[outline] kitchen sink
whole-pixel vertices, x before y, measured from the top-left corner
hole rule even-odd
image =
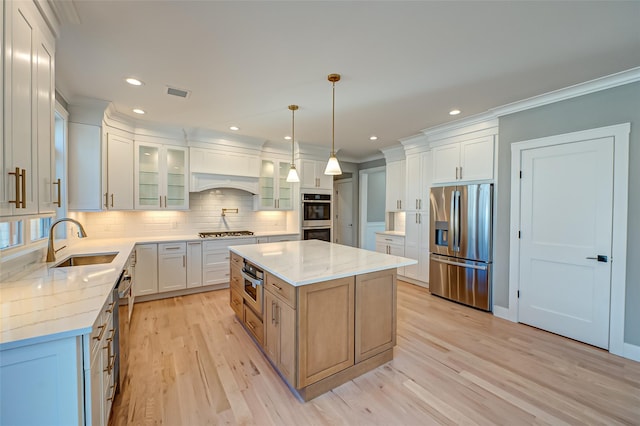
[[[111,263],[116,256],[117,256],[118,252],[112,253],[93,254],[79,255],[74,255],[69,257],[55,265],[54,267],[63,267],[78,266],[98,264],[104,264]]]

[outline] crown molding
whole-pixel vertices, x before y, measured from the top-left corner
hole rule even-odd
[[[380,149],[380,150],[384,155],[386,162],[400,161],[405,160],[406,157],[404,147],[400,144],[392,146]]]
[[[493,115],[498,117],[546,105],[600,91],[627,84],[640,81],[640,67],[636,67],[628,70],[574,85],[519,101],[495,108],[490,110]]]

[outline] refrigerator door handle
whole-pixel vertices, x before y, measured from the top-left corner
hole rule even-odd
[[[473,265],[465,263],[458,262],[447,260],[437,257],[433,256],[432,259],[434,261],[440,263],[467,268],[480,270],[485,271],[487,270],[487,266],[482,265],[478,266],[479,265]]]
[[[450,233],[449,238],[451,250],[454,252],[456,251],[456,228],[455,224],[456,222],[455,217],[456,213],[455,206],[455,201],[456,197],[455,195],[455,191],[452,191],[451,196],[451,204],[449,214],[449,224]]]
[[[460,191],[454,191],[453,197],[454,201],[454,221],[453,225],[454,231],[454,252],[460,252],[460,195]]]

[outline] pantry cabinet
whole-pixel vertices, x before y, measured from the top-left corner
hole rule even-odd
[[[300,178],[301,182],[301,188],[327,189],[332,190],[333,188],[333,176],[323,174],[326,166],[326,161],[322,161],[303,159],[301,162]]]
[[[10,1],[3,4],[3,76],[3,104],[1,110],[3,114],[2,140],[0,188],[0,216],[22,215],[53,211],[52,196],[52,158],[54,111],[54,74],[55,40],[33,2],[29,1]],[[43,158],[38,158],[40,151]]]
[[[187,180],[188,172],[188,148],[175,146],[135,141],[135,168],[134,172],[135,182],[135,208],[146,210],[170,209],[175,210],[188,209],[189,205]]]
[[[287,182],[286,179],[290,166],[290,161],[272,159],[263,159],[261,163],[259,183],[259,194],[256,195],[254,208],[257,210],[293,210],[293,183]]]
[[[401,211],[407,208],[405,200],[405,172],[406,164],[405,160],[387,162],[386,169],[386,211]]]
[[[473,181],[480,180],[489,180],[493,179],[494,171],[494,136],[490,135],[477,138],[436,146],[432,148],[433,159],[432,157],[432,181],[434,184],[438,183],[452,183]]]

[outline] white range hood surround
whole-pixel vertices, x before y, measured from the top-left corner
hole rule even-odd
[[[223,175],[206,173],[195,173],[191,172],[190,192],[197,192],[214,189],[232,188],[245,191],[255,195],[259,193],[259,178],[257,177]]]

